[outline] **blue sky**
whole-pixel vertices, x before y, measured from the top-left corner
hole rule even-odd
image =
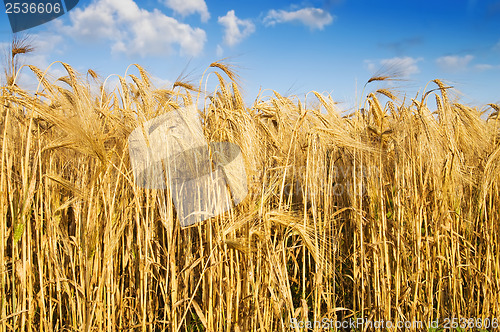
[[[128,64],[139,63],[153,75],[157,84],[167,86],[183,74],[194,83],[198,82],[203,72],[211,62],[228,57],[237,68],[246,101],[251,104],[261,88],[267,96],[273,89],[284,95],[296,95],[302,98],[311,90],[328,93],[348,109],[361,92],[365,82],[381,67],[390,67],[397,70],[405,80],[396,83],[395,88],[407,93],[406,97],[411,98],[431,80],[438,78],[450,83],[462,93],[462,102],[478,105],[500,102],[500,0],[379,1],[365,0],[247,1],[177,0],[81,0],[76,8],[69,13],[47,24],[28,30],[38,49],[24,61],[45,69],[52,61],[59,60],[69,63],[81,72],[92,69],[105,77],[110,74],[124,74]],[[7,16],[3,9],[0,15],[0,46],[4,47],[13,38]],[[21,80],[27,85],[34,83],[26,71]],[[54,67],[53,74],[62,74],[61,67]]]

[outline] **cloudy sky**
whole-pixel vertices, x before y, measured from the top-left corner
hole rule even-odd
[[[84,73],[89,67],[104,77],[111,74],[124,74],[129,64],[138,62],[155,77],[157,85],[166,87],[181,75],[195,83],[211,62],[227,57],[237,68],[246,101],[251,104],[262,88],[263,95],[270,94],[269,90],[275,90],[284,95],[298,95],[301,99],[311,90],[328,93],[336,100],[350,106],[362,92],[364,83],[380,68],[390,68],[406,80],[397,83],[394,88],[407,92],[406,98],[414,98],[417,91],[425,89],[428,82],[436,78],[447,81],[461,92],[464,102],[480,105],[500,101],[500,0],[400,0],[396,1],[350,0],[247,1],[183,0],[82,0],[70,13],[47,24],[28,30],[38,49],[26,61],[45,69],[53,60],[65,61]],[[3,9],[0,15],[0,46],[4,46],[13,38],[7,16]],[[27,73],[24,82],[30,81]]]

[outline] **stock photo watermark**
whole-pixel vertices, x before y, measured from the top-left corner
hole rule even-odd
[[[424,330],[425,328],[450,330],[448,329],[496,329],[500,326],[497,318],[456,318],[443,318],[430,321],[426,323],[422,321],[404,321],[400,320],[396,321],[388,320],[374,320],[359,318],[351,318],[343,320],[338,320],[326,318],[317,321],[301,320],[294,318],[290,319],[289,329],[318,329],[331,330],[335,329],[343,331],[360,330],[369,330],[392,329],[396,328],[399,330]]]
[[[298,320],[295,318],[291,318],[289,328],[294,329],[321,329],[330,330],[335,329],[342,330],[365,329],[365,328],[372,329],[390,329],[394,328],[403,329],[424,329],[424,324],[420,321],[399,321],[395,322],[388,320],[371,320],[360,318],[352,318],[344,320],[338,320],[325,318],[317,321],[302,320]]]
[[[41,0],[37,1],[29,0],[4,0],[5,10],[5,14],[8,16],[12,31],[14,33],[26,30],[44,24],[65,14],[75,7],[78,4],[79,0]]]
[[[129,150],[131,163],[136,185],[148,189],[166,189],[170,191],[171,197],[177,212],[177,216],[182,227],[186,227],[225,213],[242,201],[247,195],[247,180],[243,157],[238,145],[228,142],[207,142],[200,122],[196,115],[197,111],[194,106],[188,106],[159,116],[140,125],[129,135]]]

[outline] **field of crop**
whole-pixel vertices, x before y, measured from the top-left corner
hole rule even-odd
[[[338,321],[361,318],[373,321],[421,321],[425,325],[407,330],[432,330],[431,321],[438,321],[441,328],[447,318],[482,319],[489,324],[500,317],[500,141],[499,106],[493,104],[475,109],[460,103],[447,85],[436,79],[425,92],[413,99],[399,100],[390,89],[369,89],[392,78],[382,75],[370,78],[358,107],[347,115],[340,113],[331,96],[310,92],[306,101],[274,93],[258,97],[250,108],[244,105],[232,67],[220,62],[212,63],[197,85],[177,81],[171,90],[156,89],[141,66],[131,66],[127,75],[119,78],[118,89],[108,89],[105,81],[90,70],[83,76],[66,63],[52,64],[65,69],[67,76],[51,79],[32,65],[21,69],[37,77],[40,83],[38,91],[25,91],[17,86],[15,56],[28,50],[19,49],[13,56],[0,97],[0,331],[273,331],[302,330],[297,322]],[[240,145],[246,164],[249,194],[233,211],[182,230],[167,190],[143,189],[135,185],[129,157],[128,134],[144,121],[194,102],[198,107],[205,136],[209,142],[228,141]],[[218,83],[215,91],[204,91],[206,81]]]

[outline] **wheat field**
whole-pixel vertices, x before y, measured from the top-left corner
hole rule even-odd
[[[53,63],[66,71],[65,77],[51,78],[43,70],[33,66],[17,67],[14,57],[30,50],[19,48],[6,70],[8,79],[0,93],[0,263],[0,331],[320,331],[325,326],[308,326],[296,322],[338,322],[355,319],[401,322],[419,321],[424,323],[404,330],[438,330],[429,322],[451,319],[500,319],[500,156],[499,105],[492,104],[474,108],[460,103],[449,86],[436,79],[416,98],[398,98],[390,88],[369,89],[392,78],[383,75],[370,78],[358,107],[347,114],[340,112],[332,96],[310,92],[307,101],[274,92],[257,96],[252,106],[245,106],[234,70],[224,62],[213,62],[197,84],[179,81],[170,89],[155,89],[147,72],[138,65],[131,66],[113,90],[93,70],[81,75],[66,63]],[[182,230],[177,221],[175,209],[166,190],[142,189],[135,185],[130,164],[127,138],[131,131],[145,121],[191,103],[197,105],[207,141],[238,143],[245,158],[249,195],[232,211]],[[15,83],[20,70],[35,76],[40,84],[36,91],[25,91]],[[207,81],[216,82],[215,91],[205,91]],[[327,331],[346,330],[332,324]],[[367,324],[355,330],[376,330]],[[403,330],[390,326],[387,331]]]

